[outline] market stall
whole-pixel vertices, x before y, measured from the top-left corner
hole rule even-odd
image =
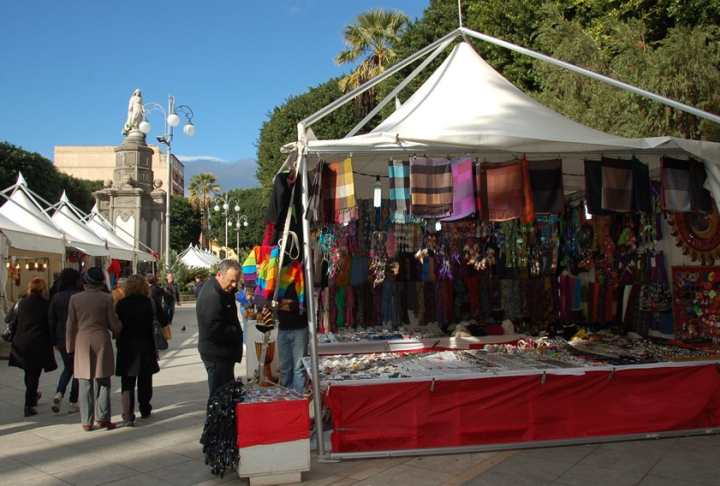
[[[104,241],[91,231],[82,220],[83,215],[69,200],[64,191],[59,202],[53,207],[54,212],[51,218],[56,227],[65,234],[67,244],[71,249],[68,255],[68,263],[76,265],[78,270],[82,270],[82,266],[95,266],[97,258],[108,258],[111,254]]]
[[[301,303],[308,313],[312,352],[307,364],[317,399],[324,388],[334,427],[331,458],[351,452],[381,456],[401,448],[405,454],[559,440],[601,440],[607,436],[712,431],[718,426],[717,377],[714,353],[686,364],[661,354],[641,363],[593,367],[529,362],[499,371],[428,368],[411,359],[416,372],[389,370],[389,383],[349,378],[340,383],[323,378],[322,360],[341,358],[324,356],[317,334],[381,326],[391,331],[405,324],[436,325],[449,334],[463,324],[473,338],[507,334],[497,329],[510,320],[512,333],[573,335],[580,325],[593,330],[609,329],[638,336],[674,335],[669,266],[660,241],[670,238],[664,218],[680,221],[687,212],[713,219],[720,190],[720,144],[665,137],[630,139],[593,130],[550,110],[516,88],[482,60],[467,42],[458,42],[442,64],[414,94],[368,134],[355,133],[459,36],[478,37],[542,59],[540,55],[461,27],[298,124],[298,142],[289,146],[288,174],[275,177],[279,193],[297,173],[302,197],[287,202],[296,214],[304,214],[301,228],[289,228],[299,237],[303,260],[305,285],[295,275],[284,280],[305,292]],[[315,140],[310,125],[424,55],[426,59],[342,140]],[[573,66],[562,66],[717,122],[718,117]],[[587,405],[614,399],[627,414],[618,413],[594,428]],[[488,418],[504,412],[509,429],[493,433],[491,420],[482,418],[481,398],[492,399],[501,396]],[[680,385],[682,375],[702,382],[707,394],[691,396],[693,388]],[[578,394],[583,400],[569,399],[558,408],[547,407],[550,399]],[[393,420],[398,422],[397,434],[387,434]],[[283,221],[272,221],[276,237]],[[315,400],[316,416],[322,416],[319,400]],[[381,427],[389,442],[377,438]],[[409,354],[394,352],[381,360]],[[444,353],[483,353],[479,350]]]
[[[185,250],[178,255],[178,259],[186,266],[190,268],[200,268],[209,269],[213,266],[219,264],[219,259],[213,255],[200,249],[191,243]]]

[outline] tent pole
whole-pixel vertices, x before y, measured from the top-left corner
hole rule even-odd
[[[307,166],[307,159],[304,148],[305,136],[305,127],[302,122],[298,124],[298,137],[299,141],[298,154],[302,180],[301,197],[303,212],[302,222],[303,236],[303,257],[305,269],[306,289],[306,310],[308,314],[308,321],[310,352],[312,367],[311,373],[315,426],[318,448],[318,454],[321,459],[326,459],[322,407],[322,397],[320,392],[318,351],[316,314],[314,290],[314,280],[312,262],[312,256],[310,244],[310,223],[308,219],[309,193]]]
[[[698,109],[688,105],[662,96],[623,82],[560,60],[554,58],[500,39],[465,28],[460,28],[461,32],[471,37],[491,43],[545,62],[549,63],[627,91],[659,102],[674,108],[713,122],[720,125],[720,116]]]
[[[386,96],[378,105],[374,107],[372,111],[348,132],[345,138],[353,136],[373,118],[387,104],[394,99],[397,94],[401,91],[440,54],[441,54],[450,43],[454,41],[454,38],[450,38],[443,42],[418,66],[413,70],[411,74],[407,77]]]
[[[328,105],[302,120],[299,124],[303,125],[304,129],[308,128],[313,124],[368,90],[428,53],[447,40],[456,38],[461,33],[461,29],[456,29],[408,57],[369,81],[347,93]]]

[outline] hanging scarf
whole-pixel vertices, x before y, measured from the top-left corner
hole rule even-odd
[[[410,181],[410,165],[408,161],[388,161],[388,173],[390,190],[389,197],[392,214],[392,221],[396,223],[403,224],[410,222],[410,215],[409,213],[411,200]]]
[[[470,158],[456,160],[452,162],[453,205],[452,214],[450,217],[443,219],[446,221],[453,221],[468,217],[476,212],[475,189],[475,183],[473,169],[473,163]]]
[[[410,165],[412,214],[417,217],[436,218],[446,217],[452,212],[453,198],[453,182],[450,162],[446,159],[412,158]]]
[[[492,221],[506,221],[519,218],[523,223],[531,223],[534,219],[534,209],[528,164],[527,159],[523,159],[501,164],[483,164],[476,172],[476,179],[480,194],[479,201],[482,219]]]
[[[358,213],[357,204],[355,196],[352,162],[350,158],[344,160],[324,165],[321,184],[322,183],[326,221],[331,223],[342,224],[346,224],[358,218]]]

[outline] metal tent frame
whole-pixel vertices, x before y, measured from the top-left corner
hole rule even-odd
[[[297,166],[302,179],[302,204],[304,214],[308,214],[309,199],[308,188],[308,141],[315,138],[310,129],[312,125],[380,83],[426,56],[428,57],[404,79],[361,121],[344,138],[353,136],[364,126],[405,87],[454,41],[470,37],[487,42],[568,70],[713,122],[720,125],[720,116],[702,110],[595,72],[512,43],[463,27],[461,13],[459,8],[459,27],[396,64],[382,73],[305,118],[297,124],[297,142],[283,148],[297,152]],[[346,454],[332,454],[325,450],[324,435],[322,420],[322,405],[318,369],[318,347],[316,327],[316,310],[313,284],[309,284],[307,302],[310,349],[313,401],[318,452],[321,460],[419,455],[437,453],[461,453],[527,447],[576,444],[614,440],[628,440],[703,433],[717,433],[719,429],[697,430],[651,434],[642,434],[605,438],[552,441],[548,443],[516,444],[507,444],[495,447],[491,446],[393,451],[382,451]],[[305,263],[305,277],[307,282],[314,282],[310,243],[310,224],[305,216],[302,221],[303,231],[303,256]]]

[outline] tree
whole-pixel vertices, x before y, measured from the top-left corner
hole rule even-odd
[[[344,31],[344,37],[346,48],[337,55],[335,60],[338,65],[354,63],[364,57],[360,63],[351,73],[339,80],[339,87],[344,92],[351,91],[371,79],[384,72],[385,68],[397,60],[398,55],[394,47],[398,42],[408,23],[408,17],[401,12],[375,9],[363,13],[358,16],[355,23],[347,26]],[[375,101],[374,90],[370,89],[357,99],[362,116],[370,111]]]
[[[256,176],[262,187],[267,190],[272,186],[272,179],[288,155],[281,153],[281,147],[286,144],[297,140],[297,123],[303,119],[340,97],[342,93],[339,88],[337,79],[333,78],[322,84],[311,88],[303,94],[289,97],[284,103],[274,108],[261,128],[257,145],[257,163]],[[356,115],[350,104],[342,107],[312,126],[312,130],[320,138],[342,138],[361,118]]]
[[[185,197],[173,196],[170,201],[170,238],[171,248],[178,252],[182,252],[191,243],[197,242],[201,233],[200,213]]]
[[[16,182],[19,171],[24,175],[30,189],[49,202],[54,203],[58,201],[65,190],[70,201],[84,211],[88,213],[94,204],[93,192],[102,188],[102,182],[81,180],[59,172],[51,161],[37,153],[27,151],[19,147],[6,142],[0,142],[0,190],[12,185]]]
[[[215,176],[210,173],[201,173],[193,176],[188,187],[190,195],[189,200],[193,208],[200,212],[201,228],[201,247],[206,248],[208,240],[208,227],[209,207],[211,199],[221,190]]]

